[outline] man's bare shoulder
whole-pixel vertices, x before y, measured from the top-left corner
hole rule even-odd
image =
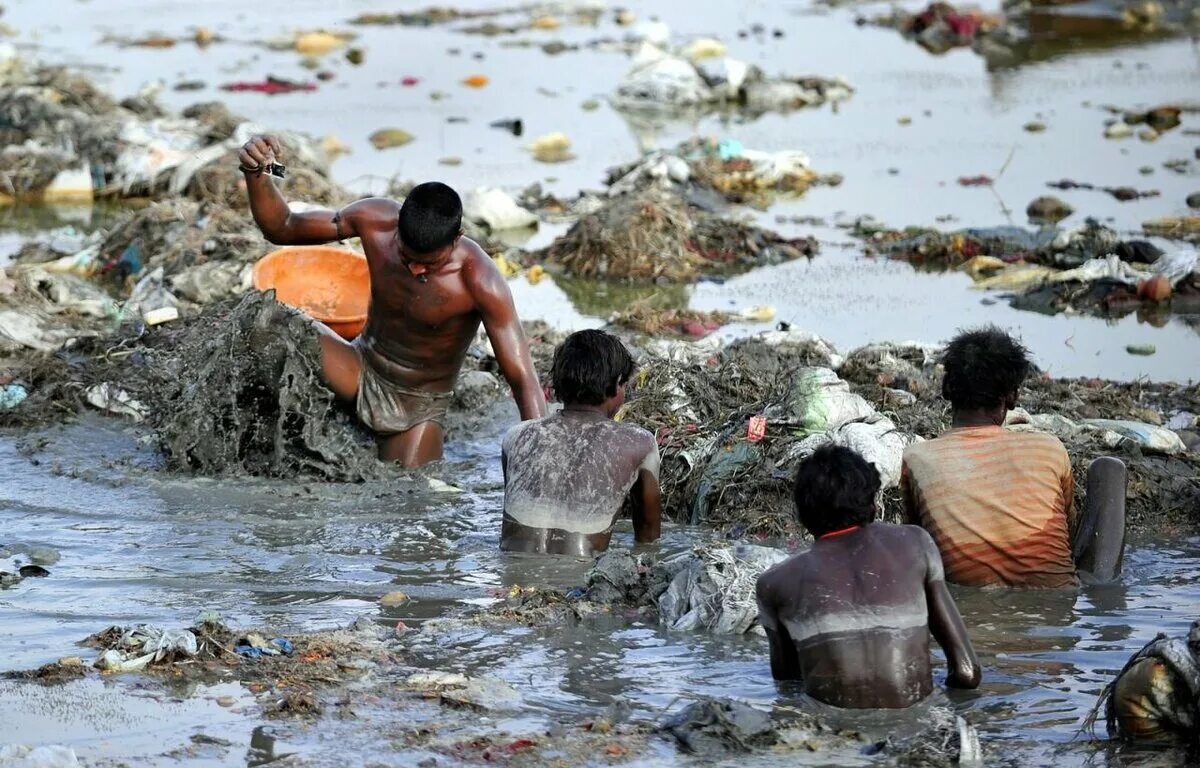
[[[464,283],[468,289],[478,298],[499,293],[507,292],[507,282],[491,257],[473,240],[464,236],[460,240],[453,257],[459,266]]]
[[[368,197],[353,202],[342,208],[341,214],[345,219],[353,221],[356,226],[366,229],[393,228],[397,226],[401,204],[393,199],[380,197]]]
[[[884,523],[878,522],[871,525],[872,530],[878,541],[896,549],[906,547],[916,550],[923,550],[932,546],[936,551],[936,546],[930,534],[920,525]]]
[[[757,579],[757,587],[760,594],[773,591],[778,588],[783,588],[797,583],[797,576],[803,574],[809,570],[814,557],[812,550],[810,549],[791,556],[765,570]]]
[[[1016,444],[1044,450],[1053,453],[1067,453],[1064,443],[1056,435],[1039,431],[1023,431],[1005,430],[1009,441]]]
[[[614,433],[627,440],[639,448],[643,448],[648,451],[657,444],[654,434],[639,426],[623,422],[613,421],[609,423]]]

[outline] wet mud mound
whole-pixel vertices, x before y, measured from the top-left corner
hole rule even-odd
[[[175,355],[168,367],[177,374],[176,383],[154,407],[154,424],[170,467],[211,475],[228,473],[286,477],[310,477],[331,480],[360,480],[377,475],[380,467],[368,435],[322,382],[319,343],[308,318],[275,301],[272,293],[251,292],[235,303],[212,307],[175,340]]]
[[[663,190],[649,189],[612,198],[597,210],[584,215],[546,250],[530,256],[537,262],[547,262],[572,276],[634,281],[693,281],[704,275],[732,273],[813,255],[818,247],[812,240],[789,241],[777,234],[746,223],[717,217],[691,209],[681,195]]]

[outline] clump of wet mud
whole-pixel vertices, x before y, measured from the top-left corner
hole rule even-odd
[[[320,350],[311,321],[302,314],[275,301],[272,293],[249,292],[235,304],[213,307],[176,339],[173,357],[166,365],[177,374],[174,385],[162,395],[154,410],[154,423],[170,467],[206,474],[232,473],[284,477],[317,477],[332,480],[360,480],[377,475],[380,467],[370,438],[322,380]]]

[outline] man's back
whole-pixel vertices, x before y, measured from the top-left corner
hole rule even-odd
[[[643,429],[615,422],[595,411],[564,411],[539,420],[521,423],[510,430],[503,442],[506,480],[505,497],[505,529],[502,535],[502,547],[525,549],[511,545],[510,539],[516,528],[557,531],[572,535],[607,537],[627,495],[643,470],[658,475],[658,451],[653,435]]]
[[[949,581],[969,585],[1005,584],[1010,586],[1059,587],[1077,584],[1069,541],[1069,517],[1073,495],[1073,479],[1069,458],[1059,439],[1047,434],[1013,432],[997,426],[954,428],[939,438],[910,446],[904,453],[902,487],[911,519],[929,531],[939,547]]]
[[[921,528],[876,523],[818,540],[810,551],[798,555],[765,572],[757,584],[761,621],[776,642],[794,644],[798,675],[808,695],[835,706],[857,708],[902,708],[918,702],[933,690],[929,654],[929,608],[926,587],[942,580],[942,567],[934,543]]]

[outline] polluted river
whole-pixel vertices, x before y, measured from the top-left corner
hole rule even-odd
[[[1097,696],[1134,653],[1160,632],[1179,637],[1200,614],[1200,270],[1176,280],[1173,300],[1148,304],[1136,282],[1125,305],[1025,291],[1023,283],[983,291],[970,248],[948,262],[911,256],[905,235],[1007,227],[1035,233],[1026,204],[1052,194],[1074,209],[1059,228],[1102,227],[1117,240],[1195,259],[1197,235],[1145,223],[1189,217],[1188,197],[1200,190],[1200,71],[1195,4],[1155,6],[1182,25],[1158,29],[1124,5],[1098,3],[1076,23],[1035,12],[1019,42],[998,34],[933,53],[899,31],[885,3],[646,1],[619,8],[579,2],[504,9],[476,0],[439,13],[380,2],[210,2],[194,9],[167,2],[13,0],[2,17],[15,58],[75,70],[119,100],[148,92],[169,116],[199,102],[218,101],[259,128],[335,138],[343,148],[317,186],[301,187],[292,165],[280,188],[289,199],[310,188],[321,201],[403,193],[403,182],[442,179],[461,191],[501,187],[538,216],[537,228],[486,236],[487,253],[513,262],[509,284],[522,320],[531,321],[539,372],[564,331],[604,326],[632,307],[683,316],[729,313],[706,339],[639,339],[634,347],[703,345],[698,369],[713,364],[720,346],[773,329],[804,334],[821,359],[903,429],[926,439],[946,424],[932,384],[910,385],[913,403],[889,404],[883,379],[839,363],[864,345],[918,343],[914,371],[933,377],[933,349],[963,327],[994,323],[1020,336],[1045,376],[1021,394],[1029,414],[1146,421],[1178,435],[1179,454],[1114,442],[1135,465],[1137,487],[1120,583],[1059,592],[951,588],[985,671],[977,691],[947,690],[942,652],[936,650],[934,701],[898,716],[831,710],[772,680],[764,634],[668,628],[642,604],[587,608],[593,560],[506,555],[498,549],[504,486],[498,443],[519,415],[507,393],[457,399],[444,461],[416,472],[380,467],[341,483],[311,472],[294,477],[248,477],[244,465],[192,472],[164,454],[166,418],[153,390],[191,371],[144,377],[132,369],[192,344],[198,333],[106,328],[83,346],[42,347],[59,368],[1,346],[0,374],[28,390],[29,417],[12,405],[0,431],[0,572],[39,565],[45,572],[0,587],[0,745],[61,745],[86,766],[363,765],[950,765],[959,748],[921,740],[946,711],[977,729],[984,765],[1179,765],[1196,756],[1174,748],[1136,748],[1107,738]],[[806,255],[700,278],[611,283],[551,266],[573,226],[620,168],[699,135],[722,141],[722,153],[803,151],[814,170],[840,179],[764,200],[690,198],[773,232]],[[102,252],[170,251],[200,229],[249,263],[267,250],[243,205],[220,208],[188,190],[92,204],[0,206],[0,266],[16,272],[100,242]],[[848,95],[791,111],[618,109],[617,86],[631,69],[634,31],[679,48],[712,38],[767,74],[841,78]],[[291,643],[295,654],[191,657],[148,670],[101,674],[90,667],[101,651],[83,641],[111,626],[218,627]],[[739,539],[792,551],[810,546],[792,528],[736,517],[665,519],[662,539],[635,549],[630,521],[620,521],[611,548],[657,560]],[[772,724],[685,746],[675,722],[690,704],[731,699],[770,714]],[[1112,129],[1117,115],[1180,103],[1180,123],[1144,139]],[[307,58],[290,42],[300,29],[351,32],[355,37]],[[123,237],[121,227],[158,206],[185,228]],[[121,404],[76,408],[102,379],[133,394]],[[570,137],[567,154],[542,163],[527,145],[557,131]],[[641,383],[651,401],[657,381],[694,371],[653,362]],[[635,393],[628,419],[671,430]],[[1062,437],[1078,463],[1100,449],[1090,436]],[[312,85],[276,95],[229,85],[272,81]],[[181,327],[220,301],[181,302]],[[474,350],[468,367],[495,373],[489,349]],[[380,149],[370,137],[390,127],[408,136]],[[131,301],[129,284],[105,289]]]

